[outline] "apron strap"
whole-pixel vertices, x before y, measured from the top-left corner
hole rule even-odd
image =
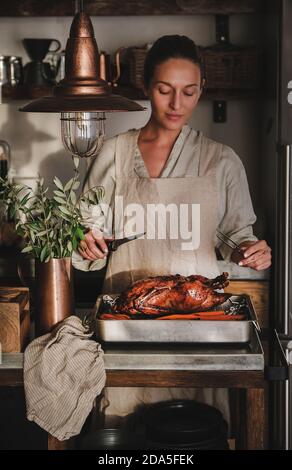
[[[134,160],[136,147],[137,143],[137,139],[139,131],[135,129],[119,135],[117,137],[116,146],[115,159],[116,177],[131,177],[135,176],[134,167]]]

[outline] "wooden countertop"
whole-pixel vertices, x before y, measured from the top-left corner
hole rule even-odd
[[[264,386],[264,370],[214,370],[178,369],[174,367],[170,370],[146,370],[141,367],[141,369],[106,369],[107,377],[107,386],[148,386],[169,387],[173,386],[182,387],[227,387],[236,388],[249,387],[260,388]],[[23,353],[7,353],[2,355],[2,364],[0,364],[0,386],[23,386]]]

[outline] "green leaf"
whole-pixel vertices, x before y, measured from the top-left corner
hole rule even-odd
[[[9,207],[8,214],[9,214],[9,218],[13,219],[15,215],[16,212],[14,207]]]
[[[75,205],[77,201],[77,200],[76,196],[74,192],[70,192],[70,198],[73,205]]]
[[[55,177],[53,181],[54,181],[54,183],[57,187],[58,188],[63,191],[64,190],[63,185],[59,179],[58,177]]]
[[[23,205],[25,205],[30,198],[30,194],[29,193],[27,194],[20,200],[20,204]]]
[[[62,219],[71,224],[72,224],[71,215],[69,216],[62,213],[61,212],[60,217],[62,217]]]
[[[29,245],[29,246],[26,247],[21,250],[21,253],[27,253],[32,251],[33,249],[33,247]]]
[[[43,262],[47,255],[48,251],[48,247],[49,246],[45,245],[42,250],[40,256],[40,261],[42,261]]]
[[[70,241],[68,241],[67,244],[67,248],[70,253],[72,252],[73,248],[72,242]]]
[[[54,190],[54,194],[57,196],[61,197],[62,198],[66,198],[66,195],[62,192],[58,190]]]
[[[50,209],[49,211],[45,217],[45,220],[47,223],[50,219],[52,214]]]
[[[65,207],[61,206],[59,206],[59,209],[62,213],[70,216],[71,214],[69,210]]]
[[[25,186],[21,186],[17,188],[15,188],[14,193],[17,197],[18,194],[19,196],[21,192],[27,189],[28,188],[23,187]]]
[[[78,246],[78,242],[76,238],[74,236],[72,240],[73,250],[75,251],[76,250]]]
[[[81,228],[79,226],[76,230],[76,235],[80,240],[84,240],[85,236]]]
[[[36,239],[35,234],[33,231],[34,230],[29,229],[31,230],[29,230],[30,236],[32,243],[35,243],[35,237]]]
[[[42,237],[48,233],[48,231],[46,230],[39,232],[37,234],[38,237]]]
[[[75,181],[72,187],[73,190],[77,190],[79,188],[80,184],[80,182],[79,181]]]
[[[65,200],[60,198],[61,197],[55,196],[54,195],[54,200],[60,204],[62,205],[66,203],[66,202]]]
[[[39,228],[39,224],[36,222],[30,222],[32,223],[28,223],[27,226],[31,229],[37,231],[38,231]]]
[[[66,184],[64,188],[64,191],[68,191],[71,187],[73,183],[74,179],[72,177]]]

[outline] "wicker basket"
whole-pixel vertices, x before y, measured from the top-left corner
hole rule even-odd
[[[126,60],[128,64],[128,79],[130,84],[134,87],[138,89],[143,89],[143,80],[144,64],[145,60],[148,50],[147,46],[142,47],[131,47],[127,49]]]
[[[214,47],[200,48],[200,52],[204,68],[206,80],[206,89],[235,89],[239,90],[248,89],[257,89],[260,84],[260,59],[261,55],[258,49],[251,47],[239,47],[231,46],[223,48],[215,45]]]

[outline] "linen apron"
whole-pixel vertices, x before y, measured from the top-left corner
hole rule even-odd
[[[149,276],[175,274],[185,275],[200,274],[209,277],[216,277],[219,273],[215,252],[216,232],[218,225],[218,211],[217,206],[218,196],[216,177],[214,173],[204,176],[188,176],[180,178],[144,178],[137,175],[134,168],[134,160],[139,131],[118,135],[116,149],[116,190],[115,194],[119,201],[115,200],[114,221],[113,231],[116,239],[146,231],[145,238],[135,240],[120,246],[116,252],[112,252],[109,259],[103,290],[105,294],[119,293],[135,281]],[[226,393],[220,395],[211,389],[193,389],[124,387],[124,388],[105,388],[105,398],[110,402],[105,411],[106,415],[124,416],[134,410],[138,404],[150,403],[173,398],[192,398],[214,404],[214,395],[218,395],[214,405],[220,407],[228,420],[228,410]],[[151,216],[147,218],[147,208],[152,208],[158,204],[174,209],[175,214],[184,204],[184,211],[181,217],[185,229],[192,230],[192,204],[196,208],[194,213],[197,217],[194,227],[197,235],[193,246],[181,230],[181,225],[177,231],[172,220],[169,224],[169,218],[162,213],[155,219]],[[201,135],[199,144],[196,148],[199,153],[199,159],[203,159],[208,148]],[[154,234],[159,222],[166,228],[166,233]],[[131,219],[136,221],[131,227]],[[184,158],[183,149],[180,158]],[[156,239],[149,238],[156,235]]]

